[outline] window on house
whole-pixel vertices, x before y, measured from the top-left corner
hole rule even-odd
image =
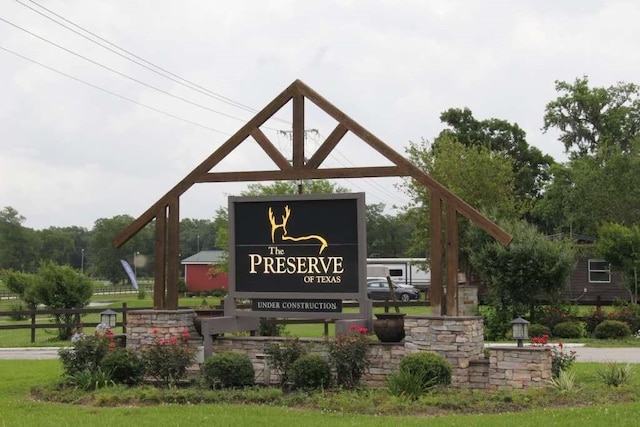
[[[392,277],[399,277],[403,276],[403,270],[401,269],[389,269],[389,275]]]
[[[594,259],[589,259],[588,262],[589,283],[611,283],[610,264],[604,260]]]

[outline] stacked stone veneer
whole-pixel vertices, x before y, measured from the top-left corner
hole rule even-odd
[[[406,316],[405,321],[405,338],[403,342],[391,344],[372,341],[370,352],[370,366],[362,380],[366,385],[374,387],[384,386],[387,377],[396,372],[403,357],[409,353],[432,352],[442,355],[452,365],[452,386],[457,387],[493,390],[509,390],[543,386],[551,377],[551,354],[549,349],[536,347],[494,347],[489,349],[489,359],[484,358],[483,322],[482,317]],[[161,310],[141,310],[128,313],[127,332],[127,347],[134,349],[159,337],[167,339],[173,336],[179,337],[185,327],[191,336],[190,345],[197,347],[202,345],[202,339],[194,329],[193,322],[196,313],[192,310],[165,311]],[[287,338],[267,337],[220,337],[213,340],[212,354],[228,351],[235,351],[247,354],[252,362],[256,371],[256,382],[270,384],[279,384],[279,374],[269,369],[266,359],[266,350],[269,343],[283,341]],[[322,339],[300,338],[300,342],[307,344],[312,352],[326,355],[326,348]]]
[[[202,338],[195,329],[194,324],[194,319],[196,315],[194,310],[185,309],[183,310],[133,310],[127,312],[127,347],[134,350],[143,345],[151,344],[157,338],[169,339],[173,337],[180,339],[184,328],[188,331],[190,337],[189,341],[189,345],[196,347],[202,344]]]

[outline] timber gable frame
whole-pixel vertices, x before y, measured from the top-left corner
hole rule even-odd
[[[511,240],[511,236],[475,209],[363,127],[300,80],[296,80],[277,96],[191,172],[114,238],[114,246],[119,248],[155,218],[154,309],[176,310],[178,306],[179,244],[179,197],[196,183],[219,182],[235,182],[378,177],[411,177],[426,187],[430,195],[430,267],[431,273],[430,302],[433,315],[457,315],[458,236],[456,218],[458,212],[481,228],[499,242],[507,246]],[[318,168],[349,131],[391,162],[393,166],[330,168]],[[213,168],[249,137],[253,138],[279,169],[275,170],[236,172],[211,172]],[[335,120],[338,124],[309,160],[305,160],[305,100],[310,101]],[[293,150],[291,163],[259,128],[291,100],[293,104],[293,127],[292,132]],[[443,287],[433,285],[442,282],[443,276],[446,280],[447,298],[441,314],[441,302],[443,298]],[[446,241],[442,239],[442,212],[444,208]],[[443,243],[446,243],[446,272],[443,272]]]

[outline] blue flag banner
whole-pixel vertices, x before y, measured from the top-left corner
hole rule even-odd
[[[131,283],[135,290],[139,290],[138,284],[134,273],[131,267],[128,263],[128,262],[124,260],[120,260],[121,263]]]

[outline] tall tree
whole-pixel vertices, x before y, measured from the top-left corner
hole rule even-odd
[[[511,159],[484,147],[470,147],[456,141],[451,136],[440,136],[431,145],[426,139],[418,143],[410,143],[407,153],[410,160],[458,196],[477,209],[493,212],[497,218],[512,219],[516,217],[514,193],[514,182]],[[403,188],[413,201],[404,208],[416,225],[410,250],[413,255],[428,254],[429,236],[428,230],[429,212],[429,194],[424,186],[412,180],[405,180]],[[469,221],[459,220],[460,236],[464,237]]]
[[[604,158],[615,152],[627,153],[640,133],[640,87],[634,84],[621,82],[609,87],[590,87],[588,77],[584,76],[571,83],[563,81],[555,81],[555,88],[559,95],[555,100],[548,103],[545,110],[543,131],[554,128],[560,131],[560,140],[564,145],[566,152],[570,152],[573,158],[588,155],[594,155]]]
[[[538,149],[529,145],[526,140],[526,132],[517,125],[504,120],[493,118],[485,120],[476,119],[470,109],[452,108],[443,112],[439,119],[450,127],[441,131],[440,136],[447,136],[468,147],[482,147],[505,156],[511,159],[514,178],[514,193],[520,212],[525,216],[532,208],[536,201],[542,197],[542,190],[545,184],[550,180],[549,169],[554,162],[552,157],[544,154]]]
[[[408,249],[410,241],[415,225],[405,213],[398,213],[394,215],[384,213],[385,205],[381,203],[379,204],[370,204],[366,206],[367,251],[368,257],[404,257],[409,255]]]
[[[202,250],[208,250],[216,248],[216,231],[211,220],[203,219],[195,219],[185,218],[180,221],[180,254],[181,258],[185,258],[194,254]]]

